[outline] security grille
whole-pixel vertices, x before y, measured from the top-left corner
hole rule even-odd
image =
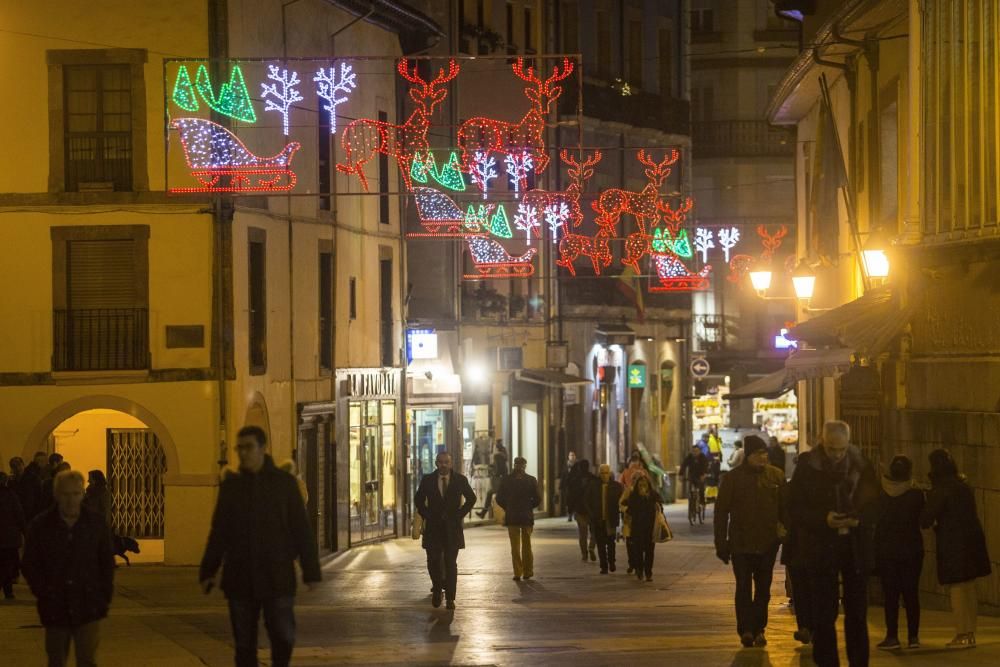
[[[154,433],[147,429],[107,429],[108,458],[108,480],[112,502],[112,528],[115,534],[139,538],[162,538],[164,534],[164,492],[163,477],[166,471],[165,455]]]

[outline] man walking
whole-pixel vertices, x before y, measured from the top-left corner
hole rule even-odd
[[[587,487],[585,501],[591,523],[591,530],[597,543],[601,574],[607,574],[616,570],[615,559],[616,534],[619,523],[619,504],[623,489],[622,485],[612,478],[610,465],[602,463],[599,468],[599,479],[592,481]]]
[[[266,434],[258,426],[245,426],[238,432],[236,448],[239,459],[239,472],[227,474],[221,484],[206,548],[201,564],[199,578],[203,592],[208,594],[216,584],[218,569],[222,566],[221,587],[227,598],[235,646],[235,664],[239,667],[257,666],[258,623],[262,611],[271,647],[271,664],[280,667],[289,666],[295,642],[294,602],[296,589],[294,560],[298,558],[304,584],[310,591],[321,578],[317,547],[295,477],[276,467],[271,456],[266,453]]]
[[[591,524],[588,510],[586,504],[586,490],[590,484],[598,478],[590,472],[590,465],[588,460],[582,459],[575,464],[567,481],[567,500],[570,511],[573,515],[577,524],[579,544],[582,560],[587,562],[588,554],[591,561],[597,561],[595,536],[591,530]]]
[[[835,626],[838,615],[840,584],[843,588],[845,639],[848,660],[850,667],[866,667],[869,663],[869,642],[867,624],[867,577],[873,566],[873,551],[871,539],[879,489],[873,469],[856,446],[850,445],[850,426],[841,420],[824,423],[822,443],[803,461],[801,457],[790,484],[789,511],[795,534],[795,559],[801,562],[811,583],[813,660],[820,667],[836,667],[839,663]]]
[[[532,579],[533,573],[533,556],[531,544],[531,538],[534,522],[534,509],[538,507],[541,501],[536,478],[527,474],[525,470],[528,461],[522,457],[515,457],[514,462],[514,472],[503,479],[496,497],[498,505],[506,511],[504,523],[508,530],[513,568],[513,581]]]
[[[567,514],[567,522],[572,522],[574,519],[574,513],[568,502],[568,485],[570,476],[577,461],[576,453],[571,450],[568,454],[566,463],[560,475],[559,484],[559,498],[562,508]]]
[[[110,531],[101,517],[82,508],[84,481],[81,473],[71,470],[58,473],[54,481],[55,505],[39,513],[29,525],[21,569],[36,600],[41,623],[45,628],[45,645],[49,667],[60,667],[66,664],[70,646],[72,641],[78,667],[96,666],[96,654],[99,638],[99,623],[107,614],[113,592],[114,563]]]
[[[432,604],[435,608],[440,607],[443,593],[447,601],[446,608],[454,611],[457,586],[457,561],[458,551],[465,548],[463,521],[475,505],[476,497],[466,477],[452,470],[452,459],[450,454],[442,452],[436,458],[437,471],[424,476],[414,497],[415,508],[424,520],[422,545],[426,552],[428,570],[433,586]]]
[[[759,436],[749,435],[744,440],[744,462],[722,479],[714,515],[715,548],[718,558],[728,564],[731,558],[736,581],[735,602],[738,634],[744,647],[766,645],[765,631],[768,618],[767,610],[774,565],[782,533],[782,498],[785,482],[782,470],[768,464],[767,445]]]

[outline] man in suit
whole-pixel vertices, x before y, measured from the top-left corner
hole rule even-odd
[[[592,480],[585,491],[585,504],[590,517],[592,533],[597,541],[601,574],[607,574],[616,570],[615,559],[615,541],[620,518],[619,511],[619,503],[623,490],[622,484],[612,478],[610,466],[603,463],[599,468],[599,479]]]
[[[457,584],[457,558],[459,550],[465,548],[463,525],[463,520],[472,510],[476,501],[476,497],[466,477],[452,470],[452,457],[443,451],[436,458],[437,471],[423,477],[414,498],[416,510],[424,520],[424,529],[422,543],[427,555],[427,565],[433,588],[432,605],[440,608],[443,592],[447,601],[447,609],[454,610]]]

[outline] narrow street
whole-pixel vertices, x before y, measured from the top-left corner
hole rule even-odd
[[[678,539],[657,549],[653,583],[640,583],[626,573],[624,545],[619,545],[619,572],[600,577],[597,564],[580,562],[575,542],[575,526],[560,518],[540,521],[535,531],[536,577],[531,582],[512,582],[505,531],[492,525],[466,531],[468,547],[459,557],[458,609],[452,613],[431,608],[428,582],[419,543],[406,539],[353,550],[327,564],[320,589],[299,595],[296,665],[670,665],[753,667],[811,665],[810,653],[792,640],[793,617],[784,604],[782,568],[776,571],[767,649],[740,649],[733,627],[731,572],[714,558],[710,524],[689,528],[684,507],[677,505],[669,511]],[[135,666],[232,665],[227,609],[220,593],[205,598],[197,592],[195,569],[139,566],[117,570],[117,592],[111,616],[102,626],[101,664]],[[1000,663],[1000,619],[981,617],[976,650],[947,653],[942,645],[953,636],[947,612],[927,611],[921,632],[925,649],[890,654],[873,650],[873,665],[994,665]],[[6,664],[26,667],[45,664],[42,637],[30,595],[22,584],[16,588],[17,601],[0,605],[0,635]],[[870,610],[872,645],[882,638],[881,608]],[[265,638],[260,661],[269,664]]]

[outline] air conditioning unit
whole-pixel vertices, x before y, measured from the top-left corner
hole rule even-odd
[[[523,370],[523,349],[520,347],[499,347],[497,350],[497,369],[503,371]]]

